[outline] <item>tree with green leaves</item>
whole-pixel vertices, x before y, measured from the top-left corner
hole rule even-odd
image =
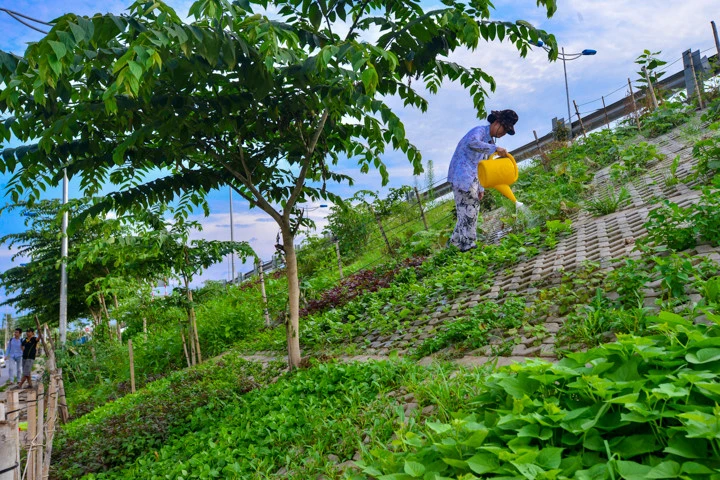
[[[60,259],[60,250],[61,206],[58,200],[43,200],[30,205],[23,203],[10,206],[8,209],[20,210],[25,219],[25,231],[6,235],[0,239],[0,243],[16,250],[13,260],[24,259],[24,263],[19,263],[0,274],[0,284],[10,296],[2,305],[12,305],[17,311],[26,312],[31,315],[37,315],[41,322],[56,325],[59,319]],[[101,303],[87,302],[88,296],[85,287],[100,277],[105,275],[102,264],[89,262],[82,268],[68,268],[68,319],[75,320],[89,317],[99,320],[101,313]],[[75,262],[80,255],[84,246],[102,237],[112,230],[117,233],[118,224],[88,217],[72,234],[69,240],[70,248],[68,254],[69,262]],[[74,201],[66,206],[74,215],[83,208],[82,202]]]
[[[37,197],[42,186],[58,182],[65,168],[71,177],[80,176],[82,189],[92,196],[110,182],[118,187],[88,213],[112,209],[122,212],[180,198],[181,205],[202,205],[205,193],[228,184],[249,203],[270,215],[280,227],[289,285],[288,356],[292,368],[300,362],[299,323],[299,283],[293,238],[305,220],[297,204],[318,200],[342,201],[327,188],[327,182],[353,182],[335,168],[344,157],[357,161],[364,173],[376,167],[386,184],[389,175],[382,157],[388,147],[404,152],[418,174],[422,168],[420,151],[406,138],[404,124],[385,100],[396,95],[407,106],[426,110],[428,103],[419,89],[436,93],[445,80],[458,81],[469,90],[479,117],[483,117],[487,88],[494,89],[494,79],[481,68],[463,66],[446,58],[460,48],[476,49],[481,41],[509,40],[524,56],[539,39],[550,45],[550,59],[558,54],[554,38],[524,21],[510,22],[490,20],[490,0],[443,1],[443,7],[425,11],[418,0],[245,0],[231,3],[224,0],[199,0],[191,6],[187,23],[163,2],[135,2],[125,15],[97,15],[90,18],[69,14],[57,19],[48,35],[28,48],[23,58],[0,52],[0,82],[7,86],[0,94],[0,108],[8,117],[0,126],[0,138],[16,137],[26,145],[3,150],[0,170],[16,172],[9,186],[11,195]],[[551,16],[556,8],[556,0],[536,0]],[[272,7],[273,18],[252,11]]]

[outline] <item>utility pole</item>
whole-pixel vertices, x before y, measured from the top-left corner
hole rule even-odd
[[[232,187],[229,187],[229,192],[230,224],[230,236],[231,242],[234,242],[234,236],[233,213],[233,204]],[[231,284],[235,284],[235,265],[234,250],[231,253]]]
[[[60,345],[64,347],[66,342],[67,330],[67,267],[68,245],[67,227],[68,225],[68,211],[64,210],[62,218],[62,224],[61,263],[61,282],[60,287],[59,318]],[[63,170],[63,191],[62,202],[63,208],[68,204],[68,184],[67,169]]]
[[[566,94],[568,117],[568,124],[569,128],[570,140],[574,139],[573,138],[572,123],[572,117],[570,107],[570,100],[567,73],[565,55],[564,48],[562,48],[562,56],[564,72],[566,90]]]

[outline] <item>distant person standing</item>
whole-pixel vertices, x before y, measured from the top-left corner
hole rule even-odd
[[[22,360],[23,356],[22,347],[22,338],[21,340],[22,331],[20,328],[16,328],[13,334],[13,337],[8,340],[5,351],[5,357],[6,363],[9,358],[9,369],[8,376],[10,382],[19,382],[21,377]]]
[[[456,205],[457,223],[448,244],[455,245],[463,252],[476,248],[477,230],[477,225],[480,203],[484,196],[484,189],[480,184],[477,177],[477,171],[478,163],[496,152],[501,157],[508,155],[506,149],[495,145],[495,139],[503,137],[506,133],[510,135],[515,135],[514,125],[518,120],[517,114],[512,110],[492,111],[487,118],[489,124],[478,126],[472,129],[461,139],[456,148],[449,167],[448,180],[452,185]]]
[[[38,338],[34,336],[34,329],[28,328],[26,332],[26,337],[22,342],[22,367],[23,365],[22,377],[17,387],[20,389],[27,378],[28,383],[28,388],[33,388],[31,376],[32,368],[36,357]]]

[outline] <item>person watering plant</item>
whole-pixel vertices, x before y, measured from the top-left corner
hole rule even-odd
[[[508,156],[507,150],[495,145],[495,138],[501,138],[506,134],[515,135],[514,125],[518,120],[517,114],[512,110],[492,111],[487,118],[489,125],[481,125],[472,129],[461,139],[456,148],[449,167],[448,180],[452,185],[456,205],[457,223],[448,244],[457,246],[463,252],[476,248],[477,226],[480,203],[484,196],[484,189],[477,178],[478,163],[494,153],[501,157]]]

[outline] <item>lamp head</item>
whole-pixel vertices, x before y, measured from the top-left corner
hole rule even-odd
[[[598,52],[596,50],[590,49],[586,49],[581,52],[583,56],[584,55],[594,55]]]

